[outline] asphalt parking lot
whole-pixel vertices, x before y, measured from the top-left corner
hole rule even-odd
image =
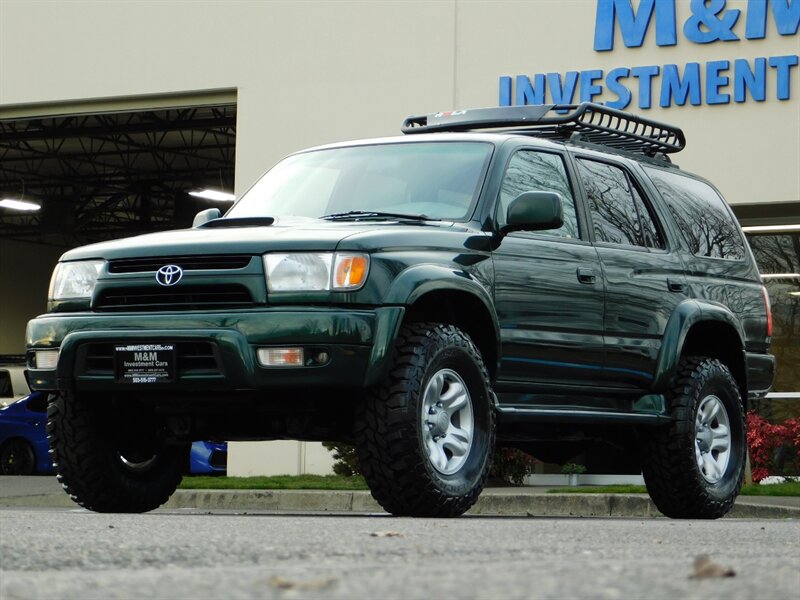
[[[4,600],[40,599],[217,598],[609,598],[796,599],[800,583],[800,498],[740,498],[732,517],[716,521],[677,521],[660,518],[645,496],[547,495],[544,489],[488,489],[471,513],[459,519],[402,519],[382,514],[366,492],[267,491],[179,491],[165,508],[142,515],[95,514],[74,505],[53,477],[1,477],[0,482],[0,597]],[[701,555],[710,556],[712,577],[695,577],[694,561]]]
[[[345,515],[192,509],[161,509],[145,515],[96,514],[80,509],[36,509],[2,508],[0,514],[0,594],[4,600],[38,599],[243,598],[505,598],[592,598],[628,600],[642,598],[796,599],[800,583],[800,520],[725,519],[716,521],[677,521],[661,519],[510,517],[468,516],[456,519],[410,519],[360,514]],[[719,568],[710,570],[711,577],[695,577],[694,560],[703,553]]]

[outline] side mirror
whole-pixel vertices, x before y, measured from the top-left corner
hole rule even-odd
[[[202,226],[212,220],[220,218],[221,214],[220,209],[216,208],[212,208],[201,211],[194,218],[192,225],[193,228],[197,228]]]
[[[520,230],[533,231],[560,228],[563,224],[562,198],[559,193],[552,192],[530,191],[522,193],[511,202],[507,210],[506,224],[502,229],[503,233]]]

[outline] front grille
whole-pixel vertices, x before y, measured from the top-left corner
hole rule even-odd
[[[252,257],[248,255],[217,255],[205,256],[178,256],[111,260],[109,264],[109,273],[115,274],[149,272],[155,272],[160,268],[166,265],[176,265],[185,271],[198,270],[228,270],[245,268],[250,262]]]
[[[177,366],[179,374],[219,371],[220,369],[215,351],[215,347],[210,343],[204,342],[181,342],[177,344]]]
[[[90,344],[82,348],[83,358],[82,363],[84,373],[90,375],[114,374],[114,346],[111,344]]]
[[[176,376],[196,374],[222,374],[222,369],[216,346],[210,342],[181,341],[176,343]],[[78,352],[78,375],[113,376],[115,368],[114,359],[114,343],[91,343],[82,345]]]
[[[236,284],[198,286],[184,285],[177,287],[158,287],[154,286],[140,287],[110,288],[102,290],[95,301],[94,309],[100,311],[151,311],[180,309],[195,310],[250,307],[254,304],[252,296],[246,287]]]

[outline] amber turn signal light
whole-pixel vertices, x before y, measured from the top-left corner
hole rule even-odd
[[[366,280],[369,262],[367,255],[359,255],[337,254],[336,257],[333,278],[333,288],[336,290],[352,290],[360,288]]]

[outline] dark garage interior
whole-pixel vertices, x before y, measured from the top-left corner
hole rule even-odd
[[[0,239],[69,247],[148,232],[189,226],[195,213],[211,206],[219,206],[223,211],[228,204],[191,197],[189,191],[205,188],[232,192],[234,188],[236,124],[236,107],[236,103],[128,112],[111,112],[0,120],[0,198],[11,198],[40,204],[41,210],[28,212],[0,208]]]

